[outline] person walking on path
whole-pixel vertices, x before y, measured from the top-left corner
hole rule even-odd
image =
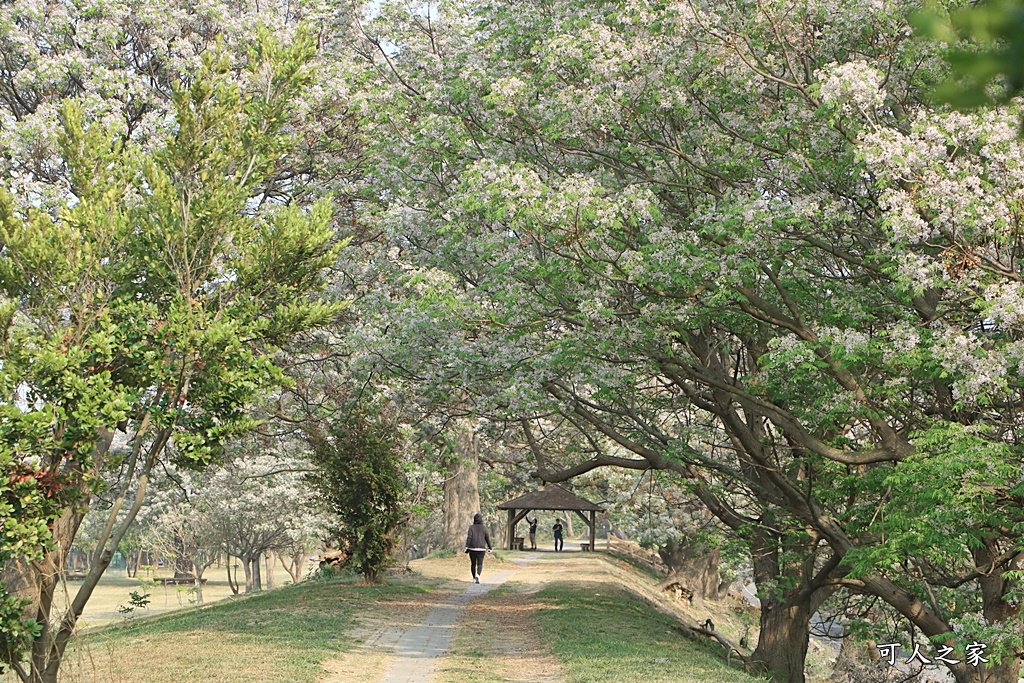
[[[491,543],[488,530],[484,525],[482,515],[478,512],[474,517],[473,522],[468,531],[465,552],[469,554],[471,562],[471,570],[474,582],[479,584],[485,553],[492,552]]]
[[[529,531],[529,537],[531,548],[531,550],[536,550],[536,533],[539,519],[535,518],[531,521],[527,516],[526,521],[530,524]]]
[[[563,534],[563,528],[560,519],[556,519],[556,522],[552,529],[554,536],[555,551],[562,551],[564,547]]]

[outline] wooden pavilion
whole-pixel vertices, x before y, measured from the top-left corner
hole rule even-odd
[[[594,550],[596,513],[605,511],[601,507],[576,495],[557,485],[552,484],[538,491],[527,494],[498,505],[498,509],[508,510],[507,533],[507,549],[515,549],[515,529],[517,524],[533,510],[560,511],[574,511],[589,527],[589,544],[586,549]]]

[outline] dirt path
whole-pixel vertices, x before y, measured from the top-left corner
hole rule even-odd
[[[530,564],[544,555],[531,553],[511,558],[505,563],[485,567],[481,584],[466,584],[463,558],[424,562],[417,567],[424,575],[451,580],[432,605],[419,601],[405,605],[399,604],[387,622],[364,622],[359,631],[347,634],[360,642],[359,646],[341,658],[324,663],[327,675],[320,683],[461,683],[491,681],[514,683],[559,683],[564,680],[561,667],[540,639],[533,614],[537,607],[528,596],[551,579],[541,567]],[[511,581],[507,588],[489,596],[490,591]]]
[[[500,682],[505,683],[559,683],[565,680],[563,668],[541,637],[535,614],[541,606],[532,597],[533,590],[518,581],[531,575],[528,570],[518,573],[515,584],[511,582],[485,599],[471,602],[464,612],[450,650],[439,663],[432,683]]]
[[[534,613],[540,608],[531,596],[543,586],[570,576],[578,582],[629,579],[625,570],[572,553],[526,553],[508,557],[504,563],[485,568],[483,584],[467,584],[463,557],[422,561],[415,568],[425,576],[450,580],[431,604],[421,601],[392,613],[386,623],[365,623],[360,632],[347,634],[361,642],[358,647],[341,658],[324,663],[329,676],[320,683],[559,683],[565,680],[564,670],[541,638]]]

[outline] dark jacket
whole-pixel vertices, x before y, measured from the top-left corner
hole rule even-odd
[[[478,514],[474,516],[474,523],[469,528],[466,543],[466,548],[479,550],[484,548],[491,549],[491,543],[488,530],[483,524],[482,515]]]

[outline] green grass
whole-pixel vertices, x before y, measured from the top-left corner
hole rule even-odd
[[[627,592],[609,583],[555,583],[539,591],[535,598],[544,606],[537,614],[545,638],[565,669],[570,683],[753,683],[759,680],[727,665],[720,655],[709,648],[691,641],[672,628],[673,620],[641,602]]]
[[[76,683],[135,681],[140,672],[131,665],[144,660],[147,683],[207,683],[214,674],[219,682],[267,683],[281,681],[312,683],[323,677],[322,661],[353,649],[355,642],[343,634],[354,625],[356,615],[387,614],[387,602],[412,598],[431,589],[422,585],[366,585],[336,581],[305,583],[199,609],[192,609],[89,632],[80,637],[71,656],[71,676],[61,679]]]

